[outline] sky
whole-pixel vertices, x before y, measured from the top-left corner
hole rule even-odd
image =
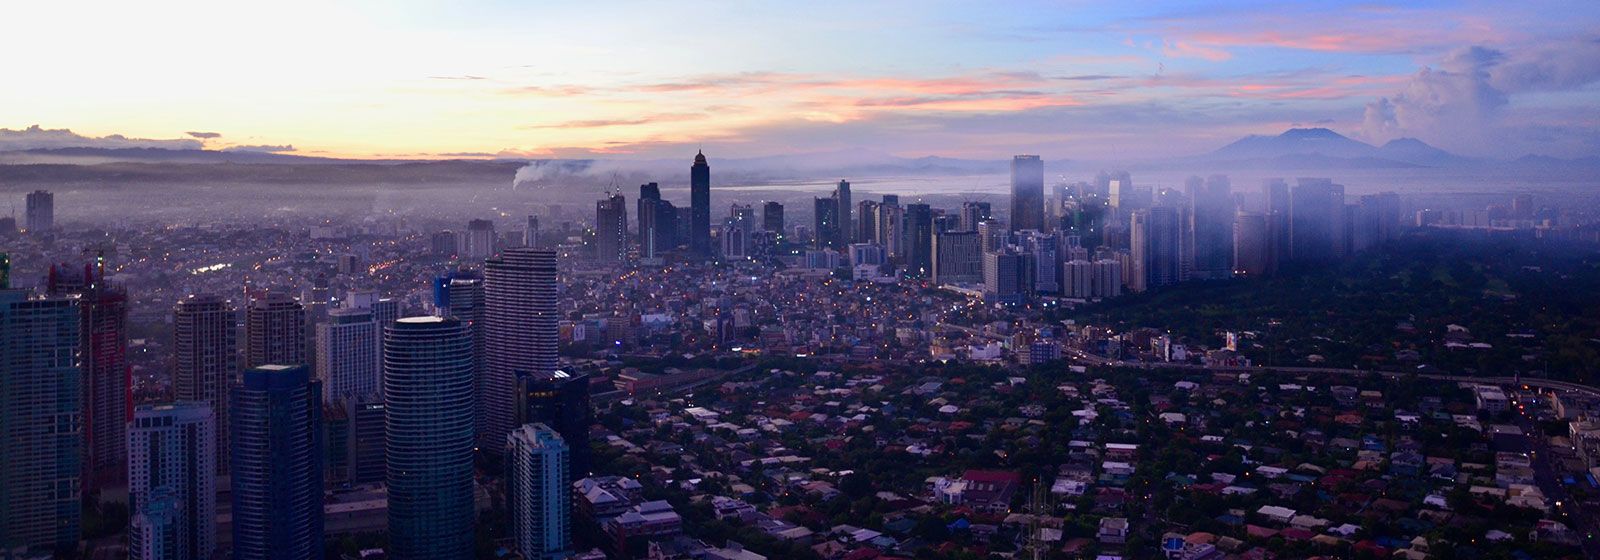
[[[1203,153],[1247,134],[1275,134],[1291,127],[1322,126],[1373,144],[1409,136],[1464,155],[1509,158],[1530,154],[1577,157],[1600,155],[1600,2],[1282,2],[940,2],[544,2],[540,1],[230,2],[4,2],[8,21],[0,45],[0,150],[72,145],[194,147],[366,158],[529,157],[661,158],[699,149],[724,158],[816,153],[864,153],[994,159],[1022,152],[1082,161],[1138,161]]]

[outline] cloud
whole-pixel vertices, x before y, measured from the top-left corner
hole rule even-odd
[[[238,145],[225,148],[224,151],[237,152],[276,153],[293,152],[297,150],[291,145]]]
[[[194,138],[205,140],[218,138],[222,136],[220,133],[214,132],[190,131],[185,133]]]
[[[443,80],[458,80],[469,81],[486,80],[486,77],[473,75],[457,75],[455,76],[429,76],[428,79]]]
[[[202,142],[194,139],[153,139],[131,138],[118,134],[99,137],[84,136],[67,129],[45,129],[36,124],[25,129],[18,130],[0,128],[0,151],[12,151],[42,149],[81,148],[99,148],[112,149],[133,148],[190,149],[202,149]]]
[[[677,122],[702,119],[707,117],[702,113],[658,113],[632,118],[575,120],[562,122],[531,125],[524,127],[531,129],[572,129],[603,128],[641,125],[665,122]]]
[[[1572,91],[1600,81],[1600,41],[1587,40],[1509,52],[1485,46],[1464,47],[1451,53],[1435,67],[1425,67],[1415,72],[1399,91],[1369,102],[1364,109],[1362,134],[1377,143],[1400,137],[1415,137],[1446,148],[1484,154],[1513,155],[1506,150],[1530,150],[1536,146],[1517,144],[1549,135],[1532,129],[1529,123],[1513,122],[1505,117],[1516,95],[1528,93]],[[1546,150],[1562,146],[1540,146]]]

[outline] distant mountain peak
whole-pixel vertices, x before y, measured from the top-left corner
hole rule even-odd
[[[1280,134],[1278,137],[1288,139],[1332,139],[1349,140],[1349,138],[1338,133],[1330,129],[1321,127],[1315,127],[1313,128],[1291,128]]]

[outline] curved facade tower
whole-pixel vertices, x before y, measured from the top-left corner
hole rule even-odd
[[[386,436],[389,534],[391,557],[398,560],[468,559],[473,556],[474,534],[473,473],[474,463],[472,338],[466,324],[454,318],[413,317],[398,320],[386,333],[384,348],[384,393],[386,409]]]

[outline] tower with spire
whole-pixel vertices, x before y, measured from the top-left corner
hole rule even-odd
[[[691,218],[689,240],[691,254],[702,257],[711,257],[711,247],[710,232],[711,228],[710,213],[710,169],[702,150],[697,152],[691,170],[690,186],[691,190]]]

